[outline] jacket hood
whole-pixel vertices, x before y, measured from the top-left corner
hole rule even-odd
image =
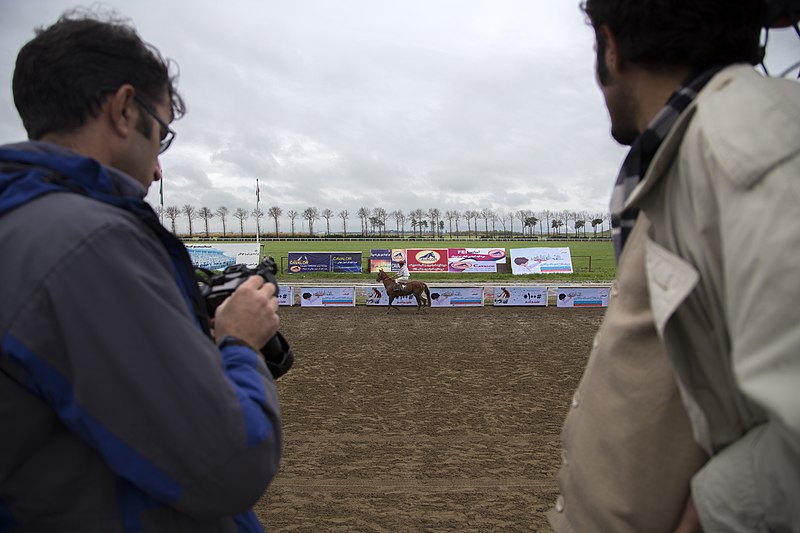
[[[102,202],[123,207],[132,203],[142,202],[146,191],[143,186],[130,177],[118,171],[104,166],[95,160],[75,153],[59,146],[43,142],[34,141],[23,143],[0,146],[0,216],[45,194],[56,192],[72,191],[91,197]]]

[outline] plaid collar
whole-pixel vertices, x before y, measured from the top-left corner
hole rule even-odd
[[[624,209],[624,203],[644,176],[656,152],[676,122],[681,113],[687,108],[710,79],[724,67],[716,66],[703,72],[689,76],[670,97],[667,102],[648,126],[646,130],[637,137],[623,163],[613,190],[610,203],[612,241],[614,245],[616,260],[619,261],[625,242],[633,227],[638,214],[638,209],[632,208]]]

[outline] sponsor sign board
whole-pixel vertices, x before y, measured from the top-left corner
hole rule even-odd
[[[407,254],[405,249],[391,249],[391,272],[399,272],[400,268],[399,261],[406,261]],[[409,266],[409,272],[411,269]]]
[[[447,272],[448,268],[447,255],[447,249],[406,249],[407,266],[410,272]]]
[[[385,289],[382,285],[381,287],[368,287],[366,290],[366,305],[371,306],[388,306],[389,300]],[[392,305],[395,306],[416,306],[417,304],[415,297],[410,294],[409,295],[397,297],[393,300]]]
[[[495,248],[477,248],[473,249],[457,248],[448,248],[448,272],[455,273],[466,272],[497,272],[497,267],[498,263],[505,263],[506,259],[506,253],[505,249]]]
[[[375,273],[382,269],[386,272],[390,272],[392,269],[392,250],[388,249],[373,249],[370,253],[370,272]]]
[[[332,307],[355,306],[355,287],[298,287],[298,292],[300,296],[300,303],[301,307]]]
[[[362,273],[362,256],[361,252],[339,252],[331,254],[331,272],[348,273]]]
[[[317,272],[362,272],[361,259],[361,252],[288,252],[288,273]]]
[[[516,275],[535,274],[562,273],[573,273],[571,257],[569,248],[523,248],[510,250],[512,273]]]
[[[276,295],[280,306],[294,306],[294,286],[279,285],[279,290],[277,295]]]
[[[493,302],[494,306],[547,306],[547,288],[542,286],[533,286],[527,287],[515,286],[513,287],[495,287]]]
[[[203,244],[185,244],[186,248],[189,253],[192,264],[196,267],[212,270],[223,270],[228,266],[235,264],[244,264],[251,268],[255,268],[259,261],[259,247],[255,244],[231,244],[225,243]]]
[[[431,294],[431,307],[465,307],[484,306],[483,291],[483,287],[437,287],[429,286]]]
[[[610,288],[606,287],[599,288],[597,287],[592,288],[576,287],[562,287],[557,289],[557,307],[607,307],[609,298]]]

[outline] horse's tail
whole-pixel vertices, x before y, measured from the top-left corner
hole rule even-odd
[[[431,300],[430,295],[430,291],[427,285],[428,284],[423,284],[425,295],[425,299],[428,306],[430,306],[430,302]]]

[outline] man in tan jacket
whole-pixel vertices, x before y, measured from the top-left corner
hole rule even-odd
[[[748,221],[778,207],[787,226],[797,220],[796,179],[800,172],[800,84],[761,78],[749,65],[760,61],[759,33],[767,8],[761,0],[745,0],[732,9],[725,0],[588,0],[583,7],[597,35],[597,78],[610,114],[613,138],[631,147],[612,196],[613,235],[619,266],[610,306],[564,427],[564,464],[560,476],[562,493],[549,517],[556,531],[732,531],[791,530],[800,527],[795,502],[800,498],[797,449],[800,408],[785,385],[798,379],[797,301],[800,285],[792,278],[800,244],[789,232],[733,229],[735,220]],[[755,268],[759,257],[776,264],[761,270],[783,281],[777,308],[763,299],[767,281]],[[761,314],[776,318],[765,323]],[[755,318],[760,327],[747,327]]]

